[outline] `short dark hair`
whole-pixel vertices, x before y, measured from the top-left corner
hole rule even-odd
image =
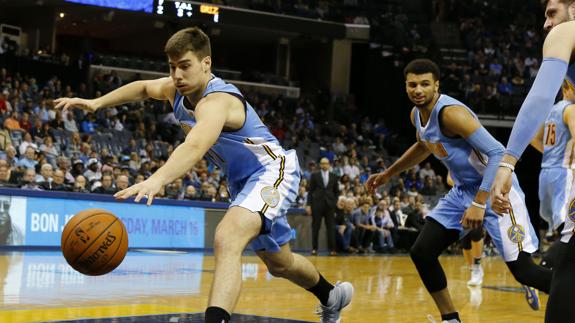
[[[197,56],[199,60],[211,55],[211,47],[209,38],[199,27],[191,27],[180,30],[170,37],[165,46],[164,52],[169,56],[182,57],[187,51],[191,51]]]
[[[428,59],[415,59],[406,66],[404,70],[404,77],[407,77],[407,74],[411,73],[417,75],[425,74],[427,73],[431,73],[436,81],[440,79],[440,69],[437,64],[432,61]]]

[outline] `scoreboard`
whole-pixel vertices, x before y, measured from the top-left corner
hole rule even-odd
[[[205,4],[193,1],[179,0],[181,1],[169,0],[154,0],[153,14],[174,18],[185,19],[196,21],[202,21],[206,22],[219,23],[221,17],[222,9],[217,6],[209,4]]]

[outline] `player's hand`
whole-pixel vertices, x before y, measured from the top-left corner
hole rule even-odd
[[[59,98],[54,100],[55,108],[56,110],[61,109],[65,113],[72,108],[78,108],[92,113],[96,111],[98,107],[94,100],[83,99],[81,98]]]
[[[462,218],[460,222],[464,229],[471,229],[473,230],[481,227],[484,217],[485,209],[480,208],[473,205],[470,205],[464,213]]]
[[[373,194],[378,187],[388,182],[389,182],[391,176],[385,171],[380,173],[372,175],[369,177],[365,184],[367,189],[370,194]]]
[[[312,211],[310,206],[306,206],[305,208],[306,214],[307,216],[311,216],[312,215]]]
[[[162,188],[163,185],[161,181],[152,177],[151,177],[143,182],[134,185],[116,193],[114,196],[117,199],[124,200],[132,196],[136,195],[134,202],[139,203],[142,198],[147,197],[147,204],[149,207],[152,203],[154,198]]]
[[[490,194],[491,206],[492,209],[496,214],[501,215],[508,213],[511,208],[511,204],[509,198],[509,193],[511,189],[512,185],[512,172],[509,168],[503,167],[499,167],[497,171],[496,176],[493,182]]]

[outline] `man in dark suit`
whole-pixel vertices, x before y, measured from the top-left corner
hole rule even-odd
[[[307,212],[312,214],[312,255],[316,255],[318,247],[318,237],[322,218],[324,218],[328,240],[328,248],[331,255],[335,255],[335,215],[336,205],[339,193],[338,178],[335,174],[330,172],[330,161],[326,158],[320,159],[320,170],[311,174],[308,189],[308,201]]]

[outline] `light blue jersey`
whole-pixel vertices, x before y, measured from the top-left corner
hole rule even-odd
[[[464,106],[475,117],[474,113],[465,105],[459,101],[446,95],[441,95],[433,109],[427,124],[423,124],[418,109],[414,114],[414,122],[420,139],[428,148],[449,170],[455,185],[438,203],[428,215],[429,218],[433,219],[448,229],[459,230],[461,237],[466,233],[460,223],[464,213],[471,204],[481,184],[487,163],[487,156],[478,151],[463,138],[451,138],[444,136],[440,128],[440,113],[445,106]],[[492,210],[488,201],[483,224],[506,262],[516,261],[520,251],[531,253],[536,251],[538,247],[538,240],[530,221],[523,194],[517,179],[513,174],[513,184],[509,198],[512,206],[512,210],[509,215],[499,216]]]
[[[245,180],[285,153],[277,140],[263,123],[249,103],[244,98],[240,91],[234,85],[227,83],[214,75],[209,82],[202,96],[203,97],[215,92],[225,92],[237,97],[245,104],[246,118],[244,125],[238,131],[222,131],[215,145],[208,150],[206,157],[223,171],[227,178],[232,199],[236,197],[243,187]],[[174,102],[174,115],[187,134],[196,123],[193,112],[184,106],[184,97],[177,92]]]
[[[265,250],[269,252],[278,252],[282,246],[288,243],[291,237],[291,229],[287,221],[286,212],[297,196],[301,173],[297,156],[294,150],[285,151],[278,142],[237,88],[212,75],[202,97],[217,92],[223,92],[235,96],[243,102],[246,114],[245,124],[238,130],[223,130],[215,143],[206,153],[206,157],[225,172],[228,182],[228,186],[232,199],[231,207],[237,206],[261,215],[263,223],[260,235],[251,241],[251,248],[256,251]],[[174,103],[174,115],[186,133],[190,131],[196,123],[193,112],[194,107],[184,104],[185,98],[176,92]]]
[[[573,194],[573,173],[575,170],[575,146],[569,129],[563,118],[565,109],[573,102],[563,100],[555,104],[545,122],[543,141],[544,149],[542,161],[542,169],[539,178],[539,183],[540,215],[544,220],[548,222],[553,229],[558,229],[561,224],[565,222],[569,207],[568,203],[571,195]]]
[[[565,124],[563,116],[565,108],[574,103],[564,100],[555,104],[545,122],[544,127],[544,135],[543,139],[544,149],[542,163],[542,168],[564,168],[575,169],[575,147],[567,124]]]
[[[449,170],[455,186],[474,187],[479,187],[482,181],[484,172],[487,164],[487,156],[474,149],[467,141],[461,138],[450,138],[443,135],[440,128],[439,115],[443,108],[447,106],[462,106],[468,109],[475,118],[475,114],[464,104],[457,100],[446,95],[441,95],[433,109],[426,125],[422,124],[421,118],[418,109],[414,114],[414,121],[420,139],[428,148]]]

